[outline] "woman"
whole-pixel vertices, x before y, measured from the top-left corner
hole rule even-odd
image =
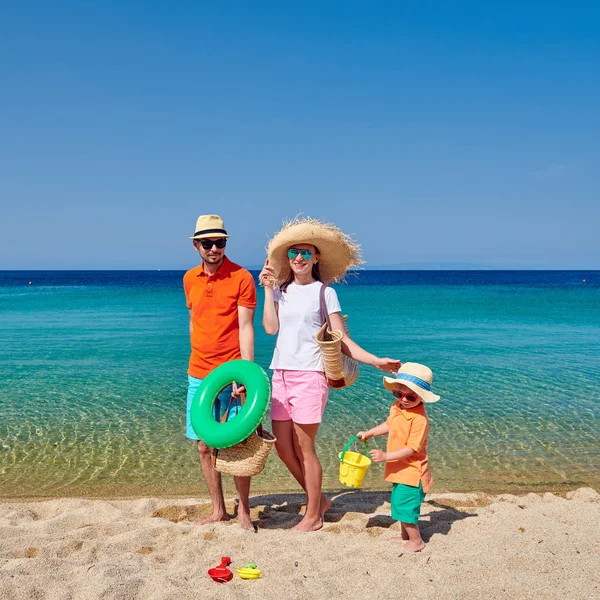
[[[323,516],[332,502],[322,494],[322,469],[315,450],[315,440],[328,397],[328,386],[323,370],[320,348],[314,338],[322,323],[320,311],[320,292],[322,286],[342,278],[348,269],[361,263],[360,248],[335,226],[310,219],[296,219],[285,226],[269,243],[267,260],[259,278],[265,290],[263,325],[267,334],[278,336],[271,367],[273,371],[271,416],[278,454],[290,472],[306,492],[307,498],[305,516],[294,529],[301,531],[314,531],[323,527]],[[400,366],[400,361],[376,356],[365,351],[345,334],[342,343],[344,353],[361,362],[394,373]],[[325,291],[325,301],[332,328],[344,331],[340,305],[335,291],[328,287]]]

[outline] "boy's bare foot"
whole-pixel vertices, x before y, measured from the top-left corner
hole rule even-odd
[[[409,536],[404,525],[401,524],[401,539],[407,541],[409,540]]]
[[[310,519],[305,516],[297,525],[292,528],[293,530],[298,531],[307,532],[320,530],[323,526],[323,520],[320,516],[316,518]]]
[[[199,526],[211,523],[220,522],[229,520],[229,516],[225,513],[218,512],[214,512],[209,516],[194,522]]]
[[[332,502],[328,497],[323,494],[321,495],[320,506],[320,516],[322,521],[324,520],[324,516],[326,512],[331,506]]]
[[[419,552],[423,550],[426,546],[426,544],[421,540],[420,542],[410,541],[406,542],[402,547],[406,550],[410,551],[411,552]]]

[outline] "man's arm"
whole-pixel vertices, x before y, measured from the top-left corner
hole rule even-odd
[[[241,306],[238,305],[239,340],[242,359],[252,361],[254,360],[254,331],[253,320],[255,309]]]
[[[193,331],[192,313],[192,309],[189,309],[190,318],[189,323],[189,330],[190,338],[191,338]]]

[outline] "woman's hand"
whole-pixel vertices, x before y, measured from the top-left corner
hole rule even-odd
[[[356,434],[359,439],[364,442],[373,437],[368,431],[361,431]]]
[[[373,462],[377,463],[382,462],[386,462],[387,460],[387,453],[380,450],[375,449],[368,452]]]
[[[400,368],[402,363],[398,360],[393,359],[389,358],[384,358],[376,357],[373,366],[374,366],[383,371],[389,372],[395,374]]]
[[[269,260],[267,259],[259,275],[259,281],[262,286],[266,288],[272,288],[274,285],[274,270],[272,266],[269,266]]]

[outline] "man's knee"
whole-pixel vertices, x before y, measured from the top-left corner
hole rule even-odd
[[[198,442],[198,449],[199,453],[202,458],[206,457],[210,457],[211,452],[211,448],[209,447],[200,440]]]

